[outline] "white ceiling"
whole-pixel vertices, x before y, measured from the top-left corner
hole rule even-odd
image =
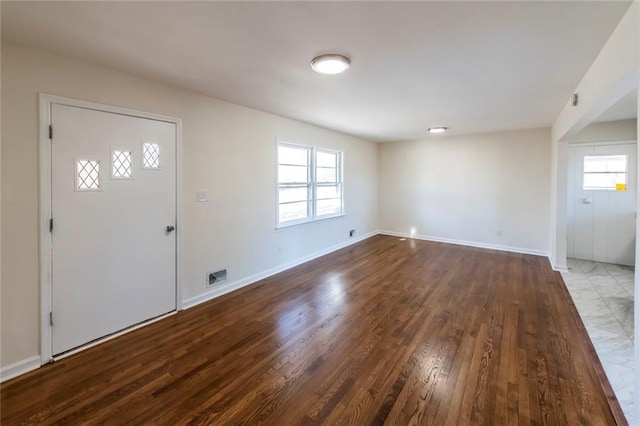
[[[602,122],[613,121],[637,118],[638,104],[637,90],[634,90],[622,98],[596,119],[594,122]]]
[[[454,134],[526,128],[551,125],[626,10],[629,2],[215,2],[2,2],[2,40],[52,51],[200,92],[224,100],[379,141],[421,138],[429,126],[449,126]],[[309,61],[317,54],[336,51],[352,57],[352,68],[340,76],[317,75],[309,68]]]

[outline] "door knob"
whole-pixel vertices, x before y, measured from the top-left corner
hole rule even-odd
[[[175,230],[175,227],[170,225],[166,227],[166,232],[169,233],[170,233]]]

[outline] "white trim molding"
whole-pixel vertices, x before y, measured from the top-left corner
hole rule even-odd
[[[637,145],[637,141],[624,139],[617,141],[613,140],[609,141],[583,142],[574,142],[568,141],[568,148],[577,147],[603,146],[614,145]]]
[[[552,257],[550,253],[548,257],[551,264],[553,270],[559,272],[564,272],[568,274],[569,270],[567,265],[559,265],[553,257]]]
[[[446,243],[465,246],[488,249],[511,252],[524,254],[528,254],[548,257],[548,251],[499,245],[493,244],[469,241],[422,235],[414,235],[392,231],[382,230],[378,234],[408,238],[430,241]]]
[[[33,356],[28,358],[27,358],[0,368],[0,382],[4,382],[11,379],[39,368],[41,365],[41,356]]]
[[[194,297],[187,299],[183,302],[183,307],[187,309],[254,283],[307,262],[367,239],[379,234],[377,230],[355,238],[350,239],[344,242],[299,258],[295,260],[275,267],[234,282],[226,283]]]

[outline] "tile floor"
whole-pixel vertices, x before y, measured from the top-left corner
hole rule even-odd
[[[636,425],[633,415],[634,359],[633,337],[634,317],[633,309],[634,299],[634,268],[630,267],[568,258],[569,273],[562,273],[564,280],[591,339],[610,382],[630,425]]]

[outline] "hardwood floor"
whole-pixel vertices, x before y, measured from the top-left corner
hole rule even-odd
[[[1,390],[2,425],[34,423],[188,424],[360,425],[379,424],[461,425],[468,424],[503,425],[612,425],[616,423],[598,377],[601,367],[593,362],[591,349],[559,274],[552,272],[546,258],[392,237],[377,236],[173,316],[3,384]]]

